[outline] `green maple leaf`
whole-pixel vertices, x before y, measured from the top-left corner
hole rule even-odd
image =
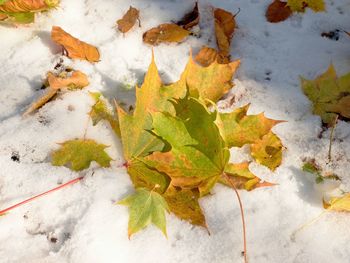
[[[199,191],[202,196],[209,192],[224,170],[229,158],[229,153],[215,123],[217,112],[209,112],[205,105],[198,100],[191,97],[187,97],[174,101],[176,111],[176,116],[173,116],[168,113],[160,112],[152,113],[153,123],[153,133],[172,148],[168,151],[156,151],[142,159],[146,164],[168,175],[171,179],[171,184],[175,186],[186,188],[194,188],[198,187]]]
[[[166,229],[166,222],[165,211],[170,211],[166,201],[161,195],[154,191],[150,191],[144,188],[138,188],[134,194],[118,202],[118,204],[129,206],[129,212],[128,235],[130,239],[131,235],[141,230],[147,226],[152,223],[162,231],[165,236],[167,236]]]
[[[93,140],[71,140],[60,144],[62,148],[52,153],[52,164],[55,166],[62,166],[67,164],[71,164],[71,169],[75,171],[79,171],[85,169],[89,167],[92,161],[96,161],[101,167],[109,167],[111,159],[105,151],[106,145],[99,144]]]
[[[307,80],[301,77],[301,85],[303,90],[305,94],[313,103],[313,113],[319,115],[324,123],[332,126],[337,115],[339,115],[346,118],[350,118],[350,72],[340,77],[338,77],[335,70],[333,65],[331,64],[328,69],[314,80]]]

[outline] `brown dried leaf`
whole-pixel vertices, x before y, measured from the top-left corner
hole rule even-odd
[[[44,105],[49,101],[57,94],[58,90],[54,89],[49,87],[46,91],[41,97],[31,104],[29,108],[23,113],[23,116],[26,116],[32,113],[43,106]]]
[[[215,49],[205,46],[203,46],[199,52],[197,54],[195,58],[195,61],[201,65],[201,66],[206,67],[210,66],[213,62],[217,60],[218,54],[218,53]]]
[[[52,28],[51,37],[53,41],[63,46],[64,48],[68,53],[68,57],[80,59],[89,61],[90,62],[98,62],[100,58],[100,56],[99,52],[97,48],[91,45],[81,41],[64,31],[61,27],[53,26]]]
[[[71,89],[83,88],[89,85],[89,82],[87,76],[83,72],[79,71],[73,71],[70,76],[56,76],[51,72],[48,73],[48,82],[51,88],[58,90],[59,89],[66,87],[73,88]]]
[[[217,7],[214,11],[215,25],[215,32],[218,48],[219,49],[220,63],[228,63],[230,60],[230,43],[236,26],[235,17],[229,12],[225,10],[218,8]]]
[[[147,31],[143,34],[143,41],[148,44],[153,45],[157,45],[164,42],[174,42],[178,43],[184,40],[190,33],[190,32],[175,24],[162,24],[157,27],[151,29]]]
[[[176,24],[183,27],[183,28],[187,30],[195,26],[199,23],[200,16],[198,6],[198,2],[196,2],[195,5],[194,9],[189,13],[188,13],[179,21]]]
[[[286,2],[283,2],[279,0],[274,0],[268,7],[265,14],[267,21],[271,22],[272,23],[277,23],[286,20],[292,13],[292,11],[290,7],[288,6]]]
[[[130,6],[129,10],[125,13],[123,17],[117,21],[118,29],[120,32],[125,33],[129,31],[135,24],[136,22],[139,18],[139,10]]]

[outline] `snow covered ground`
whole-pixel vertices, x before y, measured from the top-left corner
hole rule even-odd
[[[57,143],[82,136],[88,119],[88,113],[93,102],[87,91],[101,91],[106,97],[130,104],[134,102],[133,90],[128,87],[141,83],[151,57],[151,48],[142,43],[142,32],[161,23],[178,20],[193,7],[194,2],[186,0],[126,0],[122,1],[62,0],[59,9],[38,16],[35,25],[17,28],[0,26],[0,209],[85,174],[83,181],[21,207],[0,218],[0,262],[40,263],[45,262],[97,263],[122,262],[154,263],[158,262],[209,263],[242,262],[242,239],[239,207],[233,191],[222,186],[215,187],[211,196],[202,199],[201,204],[205,212],[211,235],[205,230],[168,215],[168,240],[153,226],[127,239],[128,212],[126,207],[113,204],[134,190],[126,171],[119,166],[123,163],[120,141],[115,138],[107,124],[101,123],[94,127],[88,126],[87,137],[112,146],[107,150],[114,159],[112,168],[104,169],[93,166],[79,174],[64,167],[53,167],[50,163],[49,153],[58,147]],[[339,41],[321,37],[321,33],[339,29],[350,30],[350,4],[348,0],[327,0],[327,13],[315,13],[308,9],[304,15],[294,15],[284,22],[277,24],[267,23],[263,13],[271,0],[202,0],[201,4],[200,38],[191,36],[184,43],[177,45],[161,45],[155,48],[155,57],[164,81],[177,81],[187,61],[190,47],[196,52],[203,45],[208,44],[215,47],[211,6],[220,7],[235,13],[241,9],[237,19],[238,28],[235,33],[231,50],[232,57],[242,61],[234,82],[237,87],[218,105],[226,108],[233,95],[237,98],[231,109],[251,102],[250,113],[265,112],[268,117],[288,121],[273,128],[286,146],[282,165],[273,173],[261,166],[252,163],[251,168],[259,177],[278,184],[278,186],[241,193],[247,222],[248,254],[250,262],[314,262],[321,263],[350,261],[350,214],[328,213],[291,239],[292,232],[322,212],[322,189],[332,186],[316,186],[313,179],[301,171],[302,158],[313,157],[324,167],[342,177],[342,188],[350,192],[350,124],[340,121],[336,129],[333,147],[333,162],[327,164],[329,130],[323,133],[323,138],[317,138],[321,131],[320,118],[311,114],[311,103],[302,93],[299,82],[299,75],[312,79],[327,69],[332,61],[340,75],[350,71],[350,38],[340,31]],[[88,74],[91,85],[84,90],[66,93],[46,105],[35,114],[27,118],[20,117],[26,107],[41,94],[40,88],[45,74],[60,60],[59,49],[50,40],[51,25],[60,26],[73,35],[99,47],[102,61],[96,64],[65,59],[65,63]],[[124,14],[130,5],[140,9],[142,28],[137,27],[124,36],[116,31],[114,22]],[[250,157],[244,149],[235,155],[234,161],[245,160]],[[19,163],[10,158],[15,154],[19,155]]]

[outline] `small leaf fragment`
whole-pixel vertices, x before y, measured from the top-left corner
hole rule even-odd
[[[97,62],[100,60],[100,56],[99,52],[97,48],[78,39],[69,34],[62,29],[62,28],[57,26],[53,26],[52,28],[51,37],[53,41],[60,45],[62,45],[67,52],[69,58],[77,59],[86,60],[90,62]]]
[[[109,167],[111,159],[105,151],[106,145],[100,144],[93,140],[75,139],[77,140],[70,140],[60,144],[61,148],[56,151],[52,152],[52,165],[57,166],[61,166],[69,164],[71,165],[71,169],[75,171],[80,171],[85,169],[89,167],[92,161],[96,161],[101,167]]]
[[[235,18],[231,13],[223,9],[217,8],[214,10],[215,26],[215,32],[219,53],[219,62],[222,63],[228,63],[230,60],[230,47],[231,39],[235,30],[236,25]]]
[[[23,116],[26,116],[32,113],[43,106],[44,105],[48,102],[57,94],[58,90],[49,87],[43,95],[30,105],[28,109],[23,113]]]
[[[341,197],[333,197],[328,204],[327,202],[326,205],[326,206],[328,210],[330,210],[338,212],[350,212],[350,193],[348,193]]]
[[[37,12],[46,10],[57,6],[59,2],[59,0],[9,0],[11,1],[6,1],[2,2],[2,5],[0,2],[0,12],[9,13],[20,13]]]
[[[273,171],[281,164],[282,160],[282,152],[283,146],[281,140],[274,133],[270,131],[270,132],[262,137],[262,139],[258,140],[253,144],[251,146],[251,154],[252,156],[258,163],[263,165],[269,168],[269,169]]]
[[[170,211],[178,217],[183,220],[189,221],[191,224],[201,226],[207,228],[207,223],[206,225],[205,217],[198,201],[199,195],[198,191],[189,189],[177,189],[174,187],[169,187],[167,191],[163,195],[168,204]]]
[[[308,7],[314,11],[316,12],[325,11],[325,4],[324,0],[287,0],[287,4],[291,9],[294,12],[304,12],[307,7]]]
[[[125,13],[123,17],[117,21],[118,29],[120,32],[125,33],[129,31],[135,24],[136,22],[139,18],[139,10],[131,6],[130,6],[129,10]]]
[[[218,53],[215,49],[205,46],[203,46],[197,54],[194,60],[201,65],[201,66],[206,67],[210,66],[213,62],[217,60],[218,54]]]
[[[93,126],[97,125],[101,120],[106,120],[111,126],[114,132],[120,137],[120,131],[119,122],[117,117],[108,107],[105,100],[103,100],[102,95],[101,93],[97,92],[90,92],[91,97],[93,98],[95,102],[90,111],[89,114],[92,120]]]
[[[274,0],[268,7],[265,14],[267,21],[273,23],[277,23],[286,20],[292,13],[290,6],[288,6],[286,2],[283,2],[279,0]]]
[[[175,24],[162,24],[157,27],[155,27],[147,31],[143,34],[143,41],[148,44],[153,45],[157,45],[161,43],[174,42],[178,43],[183,41],[190,33],[189,31]]]
[[[199,23],[200,15],[198,7],[198,2],[196,2],[194,7],[192,11],[184,15],[184,17],[179,21],[176,24],[183,27],[183,28],[187,30],[195,26]]]
[[[138,188],[135,193],[118,202],[118,204],[125,205],[129,207],[129,214],[128,233],[129,239],[134,234],[138,232],[146,227],[152,223],[162,231],[165,236],[167,236],[166,229],[166,222],[165,211],[169,212],[169,208],[166,201],[161,195],[154,191],[150,191],[144,188]]]
[[[260,187],[263,187],[274,186],[275,184],[267,182],[262,182],[261,179],[254,175],[249,169],[249,162],[245,162],[237,164],[229,163],[226,165],[225,170],[226,175],[230,177],[230,182],[228,182],[228,180],[226,176],[222,175],[219,181],[221,183],[229,187],[231,187],[231,182],[235,187],[237,189],[244,189],[248,191],[250,191]]]

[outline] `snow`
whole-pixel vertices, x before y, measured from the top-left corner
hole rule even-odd
[[[141,83],[151,58],[151,47],[142,44],[142,33],[151,27],[178,19],[193,7],[194,1],[180,0],[167,1],[155,0],[122,1],[62,0],[59,8],[39,15],[35,24],[27,27],[0,27],[0,207],[4,208],[70,180],[85,175],[84,180],[14,210],[0,219],[0,262],[66,262],[75,263],[140,262],[144,263],[169,262],[206,262],[211,263],[242,262],[242,237],[239,207],[233,191],[219,185],[214,188],[211,195],[202,199],[201,204],[207,218],[210,234],[204,229],[195,227],[171,215],[167,216],[168,240],[153,226],[127,239],[128,210],[114,203],[133,191],[131,182],[124,168],[121,145],[107,124],[101,123],[94,127],[89,123],[86,137],[111,146],[107,150],[114,160],[111,168],[105,169],[94,165],[78,174],[65,167],[53,167],[50,163],[50,152],[58,148],[57,143],[83,136],[90,108],[93,102],[87,91],[101,91],[107,98],[130,104],[134,103],[134,90],[129,87]],[[327,69],[332,61],[340,76],[350,70],[350,38],[341,32],[339,41],[321,37],[321,33],[337,29],[350,30],[350,6],[347,0],[327,0],[327,13],[317,13],[307,10],[305,14],[297,14],[277,25],[266,22],[264,12],[270,0],[202,0],[200,4],[200,39],[192,36],[179,45],[160,45],[154,49],[156,61],[164,81],[168,82],[177,80],[187,61],[190,48],[196,53],[203,44],[215,47],[211,6],[223,8],[234,13],[241,9],[237,19],[238,28],[235,33],[231,50],[232,57],[243,61],[234,79],[235,87],[219,104],[219,108],[228,111],[251,102],[249,113],[254,114],[264,111],[269,118],[287,120],[273,129],[282,140],[285,147],[282,164],[274,173],[252,162],[250,168],[259,177],[279,185],[240,193],[244,205],[247,227],[249,262],[349,262],[350,215],[339,213],[326,213],[318,220],[293,236],[294,231],[323,212],[322,198],[334,185],[318,186],[311,177],[301,171],[303,158],[314,158],[326,170],[334,172],[342,178],[342,189],[350,192],[350,124],[340,121],[335,131],[332,162],[327,163],[330,130],[324,132],[322,138],[317,138],[322,130],[319,117],[311,113],[311,103],[302,93],[299,82],[299,75],[312,79]],[[21,115],[28,105],[42,93],[40,89],[44,76],[60,59],[59,48],[50,41],[51,25],[60,26],[73,35],[98,47],[101,53],[101,62],[94,64],[64,58],[64,63],[86,73],[91,83],[87,89],[62,94],[30,117],[22,119]],[[136,27],[125,35],[117,33],[114,22],[125,13],[130,4],[141,10],[141,28]],[[232,149],[234,162],[250,159],[247,149]],[[17,152],[21,160],[15,163],[10,157]],[[233,95],[236,103],[229,105]]]

